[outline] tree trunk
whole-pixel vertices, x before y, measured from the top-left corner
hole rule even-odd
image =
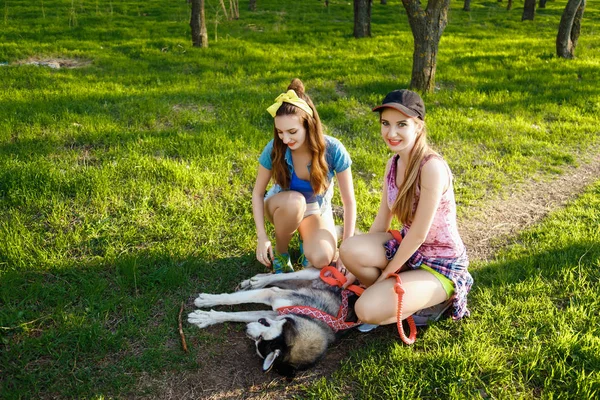
[[[191,0],[191,4],[192,6],[190,23],[192,34],[192,41],[194,47],[208,47],[208,38],[206,25],[205,18],[205,0]]]
[[[576,47],[577,43],[580,33],[581,27],[581,22],[586,4],[586,0],[582,0],[578,8],[574,19],[570,37],[571,37],[573,52]]]
[[[539,0],[538,8],[546,8],[546,4],[547,0]]]
[[[585,0],[569,0],[562,15],[556,41],[556,49],[558,57],[569,58],[567,59],[574,58],[574,53],[580,31],[581,20],[585,7]]]
[[[406,9],[414,40],[413,67],[410,88],[425,92],[432,92],[435,87],[435,75],[439,42],[443,32],[447,24],[447,17],[450,0],[429,0],[425,10],[421,9],[421,0],[401,0]]]
[[[256,0],[250,0],[249,3],[249,11],[256,11]]]
[[[464,0],[463,11],[468,11],[472,10],[470,8],[471,0]]]
[[[371,37],[371,0],[354,0],[354,37],[356,38]]]
[[[230,6],[230,15],[232,19],[239,19],[239,0],[229,0]]]
[[[380,3],[380,4],[385,5],[387,5],[387,0],[381,0]]]
[[[512,9],[513,1],[514,0],[508,0],[507,6],[507,10],[510,11]]]
[[[527,20],[534,20],[535,12],[536,0],[525,0],[524,5],[524,7],[522,17],[522,21]]]
[[[228,14],[226,7],[224,3],[224,0],[219,0],[220,4],[221,7],[224,15],[226,19],[230,20],[231,19]]]

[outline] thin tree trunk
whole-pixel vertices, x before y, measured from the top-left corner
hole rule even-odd
[[[524,7],[522,17],[522,21],[527,20],[534,20],[535,12],[536,0],[525,0],[524,5]]]
[[[194,47],[200,47],[204,48],[208,47],[208,38],[204,12],[205,6],[205,0],[191,0],[191,4],[192,6],[190,23],[192,34],[192,41]]]
[[[464,0],[463,11],[468,11],[472,10],[470,8],[471,0]]]
[[[385,5],[387,5],[387,0],[381,0],[380,3],[380,4]]]
[[[249,0],[249,11],[256,11],[256,0]]]
[[[507,10],[510,11],[512,9],[513,1],[514,0],[508,0],[507,6]]]
[[[236,20],[239,19],[239,0],[234,0],[234,9],[235,13],[234,17]]]
[[[578,8],[574,19],[570,37],[571,37],[572,46],[574,51],[576,47],[580,33],[581,27],[581,22],[586,4],[586,0],[582,0]]]
[[[556,41],[556,49],[558,57],[569,58],[567,59],[574,58],[575,47],[579,36],[581,20],[585,6],[585,0],[569,0],[562,15]]]
[[[354,37],[356,38],[371,37],[371,0],[354,0]]]
[[[229,20],[230,18],[227,11],[226,7],[224,3],[224,0],[219,0],[220,5],[224,14],[225,18]]]
[[[538,8],[546,8],[546,4],[547,0],[539,0]]]
[[[436,69],[438,48],[440,39],[447,24],[447,17],[450,0],[429,0],[425,10],[422,9],[420,0],[401,0],[406,10],[413,35],[414,41],[413,66],[410,87],[423,92],[432,92],[435,87],[435,75]]]
[[[230,15],[232,19],[239,19],[239,13],[238,8],[239,10],[238,4],[239,6],[239,0],[229,0],[230,6]]]

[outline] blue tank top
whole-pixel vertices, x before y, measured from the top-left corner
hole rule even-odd
[[[309,181],[300,179],[295,173],[295,171],[293,171],[291,176],[290,189],[301,193],[305,198],[307,203],[313,203],[317,201],[316,197]]]

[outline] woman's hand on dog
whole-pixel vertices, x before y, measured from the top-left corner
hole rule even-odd
[[[271,242],[268,237],[260,238],[259,236],[257,245],[256,256],[257,260],[262,264],[268,267],[272,266],[271,265],[271,260],[274,259],[274,255],[273,248]]]
[[[357,279],[351,272],[347,270],[342,261],[339,257],[336,262],[336,267],[341,273],[345,275],[346,279],[346,283],[342,286],[342,288],[346,288],[350,285],[354,283]]]

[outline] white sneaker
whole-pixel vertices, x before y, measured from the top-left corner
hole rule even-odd
[[[370,332],[380,326],[376,324],[366,324],[366,323],[358,326],[357,329],[359,331],[365,333]]]

